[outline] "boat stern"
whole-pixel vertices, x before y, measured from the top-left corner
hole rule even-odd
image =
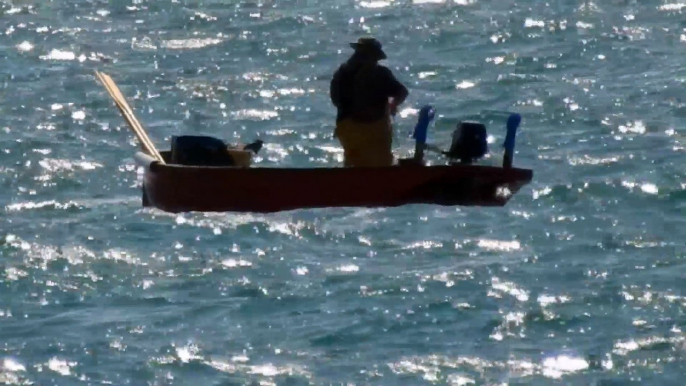
[[[149,193],[147,190],[148,183],[147,182],[150,176],[151,170],[152,165],[159,163],[155,159],[148,155],[142,152],[138,152],[134,155],[134,159],[137,166],[143,168],[142,177],[141,187],[141,191],[142,207],[150,207],[154,206],[150,199]]]

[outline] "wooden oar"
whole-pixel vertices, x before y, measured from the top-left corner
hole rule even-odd
[[[128,105],[123,95],[111,78],[107,75],[96,71],[96,75],[103,84],[108,92],[123,115],[125,120],[129,125],[136,135],[144,148],[150,155],[155,156],[152,143],[133,113],[131,109]]]
[[[155,158],[159,163],[164,163],[164,161],[145,131],[136,118],[122,93],[111,78],[106,74],[96,71],[96,75],[103,84],[122,114],[125,120],[138,139],[144,151]]]
[[[98,71],[95,71],[96,76],[100,81],[108,92],[111,97],[114,101],[127,124],[134,133],[141,144],[144,151],[156,159],[160,164],[165,164],[165,162],[158,151],[137,119],[122,93],[109,75]]]

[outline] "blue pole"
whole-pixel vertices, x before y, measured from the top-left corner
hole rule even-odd
[[[425,105],[420,111],[418,115],[418,120],[416,125],[414,129],[413,137],[415,140],[415,160],[421,160],[423,157],[423,152],[425,147],[427,136],[428,128],[429,124],[435,115],[435,111],[431,105]]]
[[[521,116],[515,113],[510,115],[507,121],[507,128],[506,137],[503,146],[505,150],[503,162],[503,168],[511,168],[512,166],[515,144],[516,132],[521,122]]]

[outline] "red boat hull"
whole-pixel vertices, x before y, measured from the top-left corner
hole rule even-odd
[[[342,207],[393,207],[411,204],[423,204],[473,206],[504,206],[518,190],[532,180],[533,172],[527,169],[466,165],[438,166],[423,166],[415,165],[367,168],[261,168],[203,167],[172,165],[161,165],[145,154],[139,152],[136,156],[137,163],[145,168],[143,183],[143,206],[150,206],[169,212],[248,212],[265,213],[307,208]]]

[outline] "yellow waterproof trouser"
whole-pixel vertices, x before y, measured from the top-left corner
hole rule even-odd
[[[344,150],[344,166],[364,166],[368,167],[375,166],[391,166],[393,163],[393,155],[391,150],[392,140],[392,126],[390,116],[376,121],[368,122],[354,121],[348,118],[337,122],[334,134],[338,139]]]

